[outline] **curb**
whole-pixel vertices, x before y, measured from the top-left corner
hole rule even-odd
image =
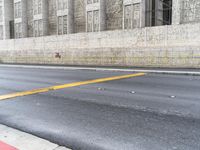
[[[46,140],[32,135],[24,132],[22,132],[18,130],[0,124],[0,149],[2,145],[2,147],[4,147],[8,148],[4,150],[72,150],[67,148],[66,148],[50,142]]]
[[[196,71],[180,71],[164,70],[158,70],[142,69],[126,69],[110,68],[101,68],[85,67],[71,67],[55,66],[46,66],[30,65],[4,65],[0,64],[0,67],[6,67],[17,68],[21,68],[38,69],[51,69],[68,70],[81,70],[98,71],[105,71],[122,72],[138,72],[151,73],[160,74],[183,75],[200,76],[200,72]]]

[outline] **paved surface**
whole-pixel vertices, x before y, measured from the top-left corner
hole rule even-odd
[[[18,97],[0,102],[0,123],[28,132],[51,141],[60,145],[64,145],[75,150],[143,150],[200,150],[200,76],[167,75],[148,74],[144,76],[95,84],[91,84],[33,95]],[[127,74],[128,73],[117,72],[73,70],[66,70],[15,68],[0,67],[0,95],[57,85],[74,82]]]
[[[0,150],[71,150],[69,149],[64,147],[58,146],[60,145],[55,144],[43,139],[37,137],[30,134],[19,131],[20,130],[13,129],[3,125],[0,125]]]
[[[90,66],[84,66],[86,67],[80,66],[71,66],[53,65],[55,66],[49,65],[34,65],[14,64],[0,64],[0,67],[10,67],[17,68],[15,67],[24,68],[28,68],[33,69],[37,68],[44,69],[53,69],[70,70],[80,70],[97,71],[110,71],[127,72],[138,72],[151,73],[168,74],[185,75],[191,75],[200,76],[200,70],[199,68],[193,69],[175,68],[148,68],[130,67],[104,67],[98,66],[100,67]]]

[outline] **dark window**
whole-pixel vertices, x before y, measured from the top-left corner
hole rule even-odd
[[[146,26],[153,26],[166,25],[170,25],[172,22],[172,0],[149,0],[147,1],[146,2],[146,22]]]
[[[163,5],[163,24],[166,25],[170,25],[172,22],[172,0],[164,0]]]

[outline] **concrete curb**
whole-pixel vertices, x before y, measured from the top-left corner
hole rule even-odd
[[[1,64],[0,67],[1,67],[22,68],[39,69],[52,69],[69,70],[82,70],[99,71],[106,71],[123,72],[140,72],[149,73],[162,74],[181,75],[185,75],[200,76],[200,72],[196,71],[182,71],[166,70],[160,70],[142,69],[127,69],[111,68],[105,68],[83,67],[71,67],[55,66],[50,66],[34,65],[7,65]]]
[[[16,148],[18,150],[72,150],[67,148],[66,148],[50,142],[48,141],[37,137],[24,132],[18,131],[20,130],[13,129],[4,125],[0,125],[0,141],[1,141],[11,146]]]

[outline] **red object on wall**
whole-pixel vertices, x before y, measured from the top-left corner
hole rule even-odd
[[[18,150],[18,149],[5,143],[0,141],[0,150]]]

